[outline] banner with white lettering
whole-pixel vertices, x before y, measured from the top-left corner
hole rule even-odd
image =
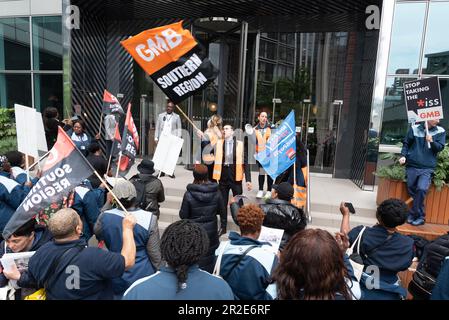
[[[48,207],[51,203],[58,202],[66,196],[85,179],[93,174],[93,169],[82,155],[76,148],[69,136],[59,126],[57,141],[51,150],[43,168],[42,176],[32,189],[11,218],[5,227],[2,235],[6,239],[25,223],[29,221],[42,210]]]
[[[405,103],[407,110],[408,119],[410,123],[441,119],[443,118],[443,111],[441,95],[438,77],[429,77],[431,78],[419,79],[403,83]]]
[[[104,91],[102,112],[105,114],[109,114],[114,113],[124,114],[123,108],[121,106],[117,98],[105,89]]]
[[[182,21],[168,25],[147,30],[135,36],[121,42],[123,46],[133,57],[136,62],[150,75],[153,80],[167,96],[172,101],[176,104],[204,88],[217,77],[218,71],[207,58],[203,56],[197,43],[189,31],[182,27]]]

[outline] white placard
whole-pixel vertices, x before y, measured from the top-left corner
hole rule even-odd
[[[15,104],[15,114],[17,138],[18,151],[31,156],[37,159],[39,155],[38,151],[47,152],[48,150],[43,122],[41,113],[38,112],[34,109],[23,105]]]
[[[270,243],[272,247],[271,247],[275,253],[279,250],[279,247],[283,236],[284,230],[282,229],[271,228],[263,226],[262,226],[260,235],[259,236],[258,241],[262,242],[266,242]]]
[[[17,141],[18,151],[36,158],[38,158],[37,143],[37,139],[36,134],[37,130],[35,121],[33,121],[36,117],[36,111],[29,107],[23,106],[15,103],[15,115],[16,125]]]
[[[152,161],[154,162],[154,168],[165,173],[169,175],[173,175],[182,147],[184,140],[171,134],[162,134],[159,139]]]

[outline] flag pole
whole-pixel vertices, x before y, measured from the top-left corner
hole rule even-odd
[[[106,174],[108,174],[110,167],[112,158],[112,154],[114,149],[114,146],[116,142],[114,139],[113,144],[111,147],[109,158],[107,168]]]
[[[107,183],[99,174],[96,170],[94,170],[94,174],[97,176],[108,191],[109,192],[110,192],[113,197],[117,202],[118,204],[125,213],[125,215],[128,215],[129,213],[117,197],[110,188]]]
[[[80,155],[85,162],[91,169],[105,187],[111,194],[121,208],[125,213],[125,215],[128,215],[129,213],[124,206],[110,188],[107,183],[93,167],[90,163],[85,157],[82,153],[75,145],[72,140],[68,137],[66,133],[64,132],[68,139],[72,144],[74,148]]]
[[[115,177],[117,180],[119,173],[121,160],[122,158],[122,153],[120,150],[119,157],[117,164],[116,177]]]
[[[428,121],[425,121],[426,136],[427,135],[429,135],[429,132]],[[428,148],[430,149],[431,147],[430,142],[427,142]]]
[[[46,153],[37,160],[37,161],[30,165],[29,170],[33,170],[31,169],[38,164],[46,157],[50,154],[50,151],[49,151]]]
[[[100,136],[102,127],[103,119],[103,112],[101,112],[100,122],[99,129],[98,135],[99,134]]]
[[[191,120],[182,110],[178,105],[175,105],[177,108],[185,118],[197,131],[201,131]]]
[[[30,168],[29,163],[28,154],[25,154],[25,162],[27,177],[27,182],[30,182],[30,179],[29,166]]]

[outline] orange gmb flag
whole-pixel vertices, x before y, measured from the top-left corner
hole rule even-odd
[[[182,28],[182,20],[172,24],[144,31],[135,36],[121,42],[122,46],[130,53],[135,60],[147,73],[151,75],[169,64],[177,60],[197,45],[196,41],[188,30]]]
[[[178,22],[170,25],[147,30],[131,38],[121,42],[124,47],[166,95],[172,102],[177,103],[203,89],[217,77],[218,71],[207,58],[203,55],[199,46],[189,31],[182,28],[182,22]]]

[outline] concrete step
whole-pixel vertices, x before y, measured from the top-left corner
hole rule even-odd
[[[325,212],[334,213],[340,215],[340,208],[339,210],[340,204],[338,203],[334,204],[318,203],[313,203],[312,201],[311,206],[311,211],[314,212]],[[356,202],[352,203],[356,212],[353,216],[352,214],[351,217],[362,217],[375,218],[376,214],[376,209],[374,208],[364,208],[359,206],[358,207]]]
[[[319,212],[315,212],[317,211],[311,213],[312,221],[309,225],[315,228],[322,227],[326,227],[340,230],[342,216],[340,213],[336,214],[335,213]],[[350,220],[350,224],[351,228],[356,226],[361,225],[371,226],[377,223],[377,220],[374,218],[365,217],[361,216],[351,215]]]
[[[163,208],[178,209],[178,212],[181,206],[183,198],[183,195],[179,196],[170,195],[166,195],[165,197],[165,201],[161,203],[160,202],[160,207]]]

